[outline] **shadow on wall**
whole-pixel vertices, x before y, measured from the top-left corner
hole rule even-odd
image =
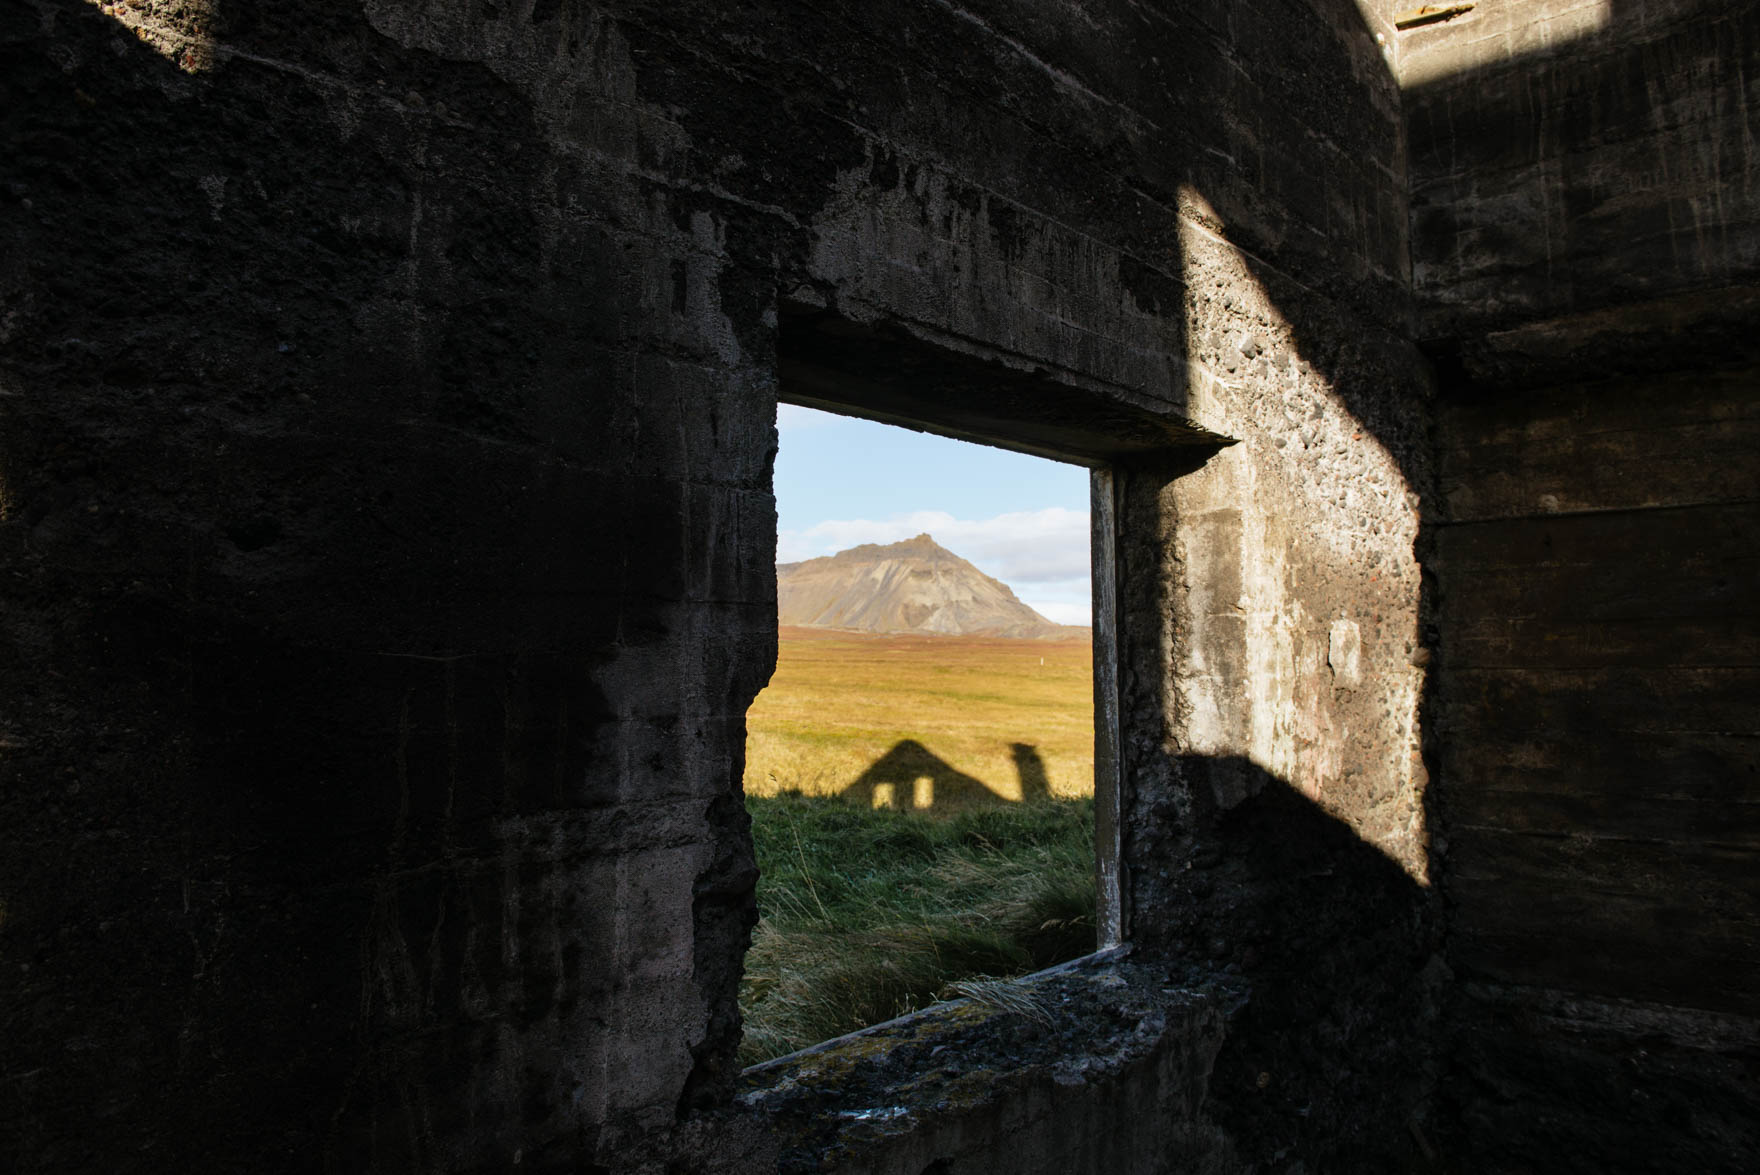
[[[1043,761],[1034,744],[1012,743],[1012,752],[1020,784],[1020,801],[1014,800],[975,777],[961,772],[913,739],[899,741],[838,794],[842,800],[859,806],[900,810],[927,810],[935,807],[960,808],[1020,802],[1037,802],[1050,798],[1049,781]]]
[[[1755,1018],[1729,1002],[1755,935],[1752,867],[1736,796],[1752,768],[1753,703],[1726,651],[1752,630],[1725,601],[1720,550],[1745,522],[1719,502],[1731,483],[1678,481],[1661,438],[1691,433],[1695,461],[1712,465],[1720,429],[1701,416],[1721,378],[1705,369],[1760,359],[1752,326],[1760,259],[1760,189],[1728,177],[1753,174],[1753,46],[1760,35],[1760,4],[1609,0],[1599,28],[1567,40],[1545,36],[1547,5],[1504,16],[1531,50],[1477,60],[1474,25],[1433,29],[1403,51],[1418,336],[1435,361],[1445,408],[1437,413],[1443,491],[1431,516],[1439,640],[1434,704],[1449,734],[1431,798],[1450,846],[1438,876],[1450,915],[1449,961],[1460,978],[1441,1036],[1446,1062],[1438,1103],[1459,1134],[1443,1141],[1473,1171],[1524,1171],[1541,1154],[1555,1171],[1754,1170],[1760,1147]],[[1646,455],[1617,473],[1608,456],[1626,449]]]
[[[1447,971],[1438,959],[1433,895],[1395,859],[1306,794],[1307,777],[1272,771],[1240,753],[1197,754],[1173,740],[1127,739],[1121,749],[1125,785],[1121,861],[1130,938],[1137,949],[1168,961],[1170,982],[1198,990],[1237,978],[1246,985],[1207,1083],[1204,1114],[1222,1129],[1241,1162],[1276,1171],[1297,1155],[1307,1170],[1416,1171],[1436,1169],[1426,1104],[1437,1079],[1425,1029],[1436,1020]],[[1162,674],[1121,674],[1119,710],[1144,725],[1180,710],[1179,681],[1164,652],[1173,579],[1131,565],[1134,549],[1127,547],[1119,586],[1120,664],[1168,666]],[[1177,464],[1136,463],[1121,476],[1120,527],[1156,537],[1152,559],[1182,523],[1169,489],[1186,471]]]
[[[1433,958],[1428,893],[1394,861],[1291,784],[1242,757],[1181,755],[1166,762],[1190,802],[1182,818],[1159,822],[1160,845],[1139,840],[1134,859],[1166,862],[1161,894],[1172,981],[1200,988],[1220,970],[1250,983],[1210,1075],[1206,1112],[1251,1154],[1301,1155],[1318,1170],[1441,1170],[1427,1127],[1412,1107],[1435,1081],[1432,1061],[1409,1035],[1411,1026],[1435,1018],[1448,972]]]

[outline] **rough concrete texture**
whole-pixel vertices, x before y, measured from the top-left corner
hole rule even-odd
[[[1454,915],[1450,960],[1469,985],[1453,1001],[1458,1055],[1450,1093],[1462,1100],[1482,1169],[1519,1170],[1523,1153],[1559,1153],[1559,1169],[1745,1170],[1760,1147],[1760,1092],[1752,1078],[1760,1059],[1760,902],[1754,901],[1760,837],[1752,803],[1760,728],[1760,586],[1752,572],[1760,528],[1758,372],[1747,367],[1476,396],[1449,404],[1439,420],[1442,489],[1449,513],[1434,546],[1442,637],[1438,707],[1446,724],[1437,797],[1448,827],[1447,882]]]
[[[738,793],[741,717],[774,658],[770,461],[779,297],[1043,377],[1040,384],[1180,421],[1189,391],[1184,236],[1199,191],[1212,229],[1279,253],[1284,270],[1360,314],[1396,313],[1405,269],[1394,86],[1352,8],[978,6],[446,4],[263,8],[44,1],[7,10],[6,474],[11,705],[3,895],[7,899],[8,1149],[42,1165],[212,1169],[624,1167],[666,1152],[681,1114],[726,1103],[737,1024],[733,998],[753,879]],[[1329,102],[1293,100],[1318,82]]]
[[[1422,1161],[1411,1131],[1431,1075],[1422,1026],[1433,1013],[1441,969],[1427,889],[1429,869],[1418,709],[1423,685],[1421,578],[1415,555],[1422,490],[1430,479],[1424,441],[1426,372],[1399,336],[1306,289],[1199,220],[1187,226],[1189,412],[1201,427],[1240,439],[1203,463],[1125,463],[1120,528],[1127,536],[1121,607],[1125,666],[1159,666],[1127,678],[1125,868],[1132,938],[1162,946],[1187,969],[1205,964],[1248,971],[1258,979],[1223,1052],[1210,1092],[1217,1115],[1268,1153],[1305,1154],[1312,1162],[1398,1169]],[[1278,1084],[1269,1097],[1255,1086],[1261,1072],[1275,1072]]]
[[[1401,34],[1397,61],[1407,89],[1418,324],[1443,378],[1435,444],[1441,485],[1428,541],[1439,641],[1433,681],[1439,877],[1451,913],[1448,958],[1460,982],[1449,999],[1440,1121],[1454,1124],[1446,1146],[1474,1171],[1570,1170],[1743,1171],[1760,1159],[1756,984],[1760,960],[1753,830],[1760,681],[1756,679],[1754,274],[1760,251],[1755,186],[1757,5],[1619,1],[1601,4],[1483,2],[1458,19]]]
[[[1422,338],[1456,340],[1496,327],[1703,288],[1752,284],[1760,270],[1760,158],[1754,150],[1760,84],[1752,67],[1760,26],[1760,7],[1749,0],[1485,0],[1457,19],[1399,33],[1399,71],[1407,84],[1413,231],[1413,274]]]
[[[1471,650],[1570,639],[1572,579],[1526,529],[1536,508],[1602,511],[1598,552],[1661,534],[1719,560],[1750,491],[1712,487],[1673,516],[1638,487],[1689,482],[1702,442],[1744,471],[1746,383],[1682,396],[1702,414],[1639,430],[1663,457],[1604,438],[1567,453],[1538,442],[1667,398],[1671,370],[1751,366],[1752,195],[1754,6],[1611,2],[1612,23],[1548,51],[1586,23],[1571,5],[1480,5],[1462,19],[1402,31],[1387,0],[829,2],[341,0],[274,6],[183,0],[15,0],[0,11],[0,761],[0,1164],[49,1171],[770,1171],[782,1152],[765,1122],[735,1105],[736,988],[755,881],[740,794],[744,712],[775,661],[773,417],[782,394],[1105,465],[1115,526],[1124,928],[1134,945],[1130,1032],[1165,1013],[1157,982],[1232,1009],[1226,1020],[1165,1018],[1152,1047],[1071,1102],[1073,1165],[1175,1166],[1153,1147],[1202,1122],[1209,1170],[1408,1171],[1466,1154],[1488,1169],[1543,1169],[1607,1121],[1679,1132],[1706,1167],[1753,1149],[1743,1113],[1753,900],[1722,830],[1752,797],[1752,692],[1692,650],[1746,647],[1725,586],[1643,584],[1663,651],[1625,686],[1566,665],[1475,712]],[[1606,726],[1608,762],[1655,751],[1632,716],[1679,684],[1723,743],[1657,759],[1676,823],[1649,860],[1614,845],[1642,810],[1603,805],[1523,803],[1475,816],[1484,771]],[[1440,593],[1424,562],[1504,514],[1485,555],[1551,603],[1518,632],[1474,571]],[[1029,1120],[1057,1133],[1056,1060],[955,1128],[964,1171]],[[1678,1096],[1634,1119],[1609,1074],[1656,1034],[1641,1089],[1694,1069],[1710,1118],[1681,1125]],[[1652,933],[1597,938],[1596,954],[1523,953],[1582,909],[1627,909]],[[1607,869],[1560,866],[1580,820],[1623,897],[1601,908]],[[1474,822],[1530,856],[1490,875]],[[1498,912],[1563,879],[1570,910]],[[1115,1100],[1144,1149],[1094,1141]],[[1618,951],[1677,952],[1699,970],[1623,966]],[[1589,794],[1580,760],[1556,760],[1563,795]],[[1664,901],[1705,876],[1723,886],[1698,904]],[[1530,1100],[1553,1129],[1509,1130]],[[1650,1161],[1632,1147],[1591,1153],[1635,1169]]]
[[[961,1000],[747,1071],[736,1103],[764,1123],[777,1149],[776,1170],[787,1175],[825,1170],[915,1175],[925,1171],[1003,1171],[1050,1174],[1079,1170],[1131,1172],[1235,1170],[1240,1165],[1224,1134],[1204,1116],[1206,1082],[1238,992],[1182,990],[1169,984],[1164,968],[1106,959],[1024,979],[1002,998]]]

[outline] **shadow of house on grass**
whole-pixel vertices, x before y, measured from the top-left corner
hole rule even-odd
[[[913,739],[900,740],[839,793],[841,800],[863,807],[899,810],[926,810],[934,807],[959,808],[1038,801],[1050,798],[1049,782],[1043,761],[1033,744],[1015,743],[1010,746],[1021,786],[1020,801],[999,792],[981,780],[958,770]]]

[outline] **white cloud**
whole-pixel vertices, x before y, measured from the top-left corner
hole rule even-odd
[[[1048,619],[1059,624],[1087,626],[1093,622],[1090,602],[1051,601],[1023,597],[1023,602]]]
[[[962,520],[944,511],[916,511],[881,520],[827,520],[801,530],[781,532],[778,537],[778,562],[791,562],[834,553],[862,543],[891,543],[929,532],[939,544],[977,565],[981,570],[1016,589],[1023,599],[1045,615],[1064,623],[1088,623],[1090,529],[1088,512],[1053,506],[1041,510],[1012,512],[981,520]],[[1081,619],[1065,619],[1071,608],[1079,608]]]

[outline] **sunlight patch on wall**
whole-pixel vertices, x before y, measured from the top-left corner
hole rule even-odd
[[[1528,0],[1476,0],[1471,5],[1435,1],[1427,5],[1404,2],[1396,5],[1392,17],[1399,27],[1391,34],[1395,47],[1394,60],[1400,86],[1409,88],[1541,53],[1556,51],[1607,29],[1612,21],[1612,0],[1578,0],[1574,3],[1533,4]]]
[[[140,41],[186,73],[197,74],[211,69],[216,61],[214,33],[219,0],[124,0],[117,4],[101,0],[85,0],[126,28]]]
[[[1313,361],[1301,352],[1308,335],[1291,317],[1320,315],[1319,338],[1345,328],[1316,300],[1286,314],[1263,283],[1285,281],[1275,263],[1236,247],[1221,217],[1196,189],[1180,192],[1181,246],[1187,290],[1187,417],[1202,428],[1239,440],[1173,485],[1171,501],[1185,586],[1167,635],[1177,719],[1172,741],[1186,754],[1249,760],[1339,818],[1423,885],[1428,873],[1423,795],[1427,782],[1419,752],[1417,718],[1425,671],[1415,662],[1422,573],[1414,555],[1420,503],[1395,452],[1352,409],[1384,402],[1387,380],[1404,378],[1394,343],[1363,336],[1344,354]],[[1284,296],[1300,301],[1312,294],[1289,282]],[[1246,796],[1217,796],[1227,806]]]

